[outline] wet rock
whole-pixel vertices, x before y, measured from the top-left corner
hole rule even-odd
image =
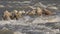
[[[4,5],[0,5],[0,8],[5,7]]]
[[[55,6],[49,6],[46,8],[53,9],[57,10],[58,8]]]
[[[21,32],[17,31],[15,32],[13,33],[15,34],[23,34]]]
[[[41,19],[42,18],[38,17],[34,20],[33,21],[32,23],[46,23],[46,21]]]
[[[58,22],[56,22],[56,24],[55,22],[53,26],[51,26],[53,30],[54,29],[60,29],[60,23]]]
[[[52,31],[56,33],[60,32],[59,31],[59,29],[53,29]]]
[[[47,22],[49,23],[45,23],[45,26],[49,26],[50,27],[55,26],[55,23],[51,23]]]
[[[56,33],[56,34],[60,34],[60,33]]]
[[[14,32],[8,29],[2,29],[1,31],[0,29],[0,34],[14,34]]]
[[[26,32],[26,34],[47,34],[44,32],[36,32],[30,31],[32,32]]]

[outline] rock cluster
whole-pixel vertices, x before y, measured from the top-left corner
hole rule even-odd
[[[52,12],[51,11],[47,9],[43,9],[39,7],[37,7],[37,8],[30,11],[23,11],[25,10],[19,11],[15,10],[12,12],[10,12],[6,10],[3,15],[3,19],[6,20],[14,19],[18,20],[20,18],[24,16],[22,15],[27,15],[32,16],[36,15],[40,16],[44,14],[45,15],[52,15]]]

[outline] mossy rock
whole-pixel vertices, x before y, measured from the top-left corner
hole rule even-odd
[[[10,30],[0,30],[0,34],[14,34],[14,32]]]

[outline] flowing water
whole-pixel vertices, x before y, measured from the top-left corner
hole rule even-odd
[[[26,3],[26,4],[22,2],[18,1],[0,1],[0,30],[7,29],[11,30],[15,33],[13,34],[60,34],[60,3],[59,5],[60,2],[58,1],[40,1],[39,3],[41,7],[46,8],[48,6],[54,6],[49,8],[54,14],[55,15],[47,16],[42,16],[44,15],[40,16],[33,16],[35,17],[25,16],[23,17],[18,20],[9,20],[7,21],[1,20],[2,16],[4,11],[7,10],[12,11],[16,9],[17,10],[19,10],[19,7],[23,6],[22,7],[27,5],[31,5],[34,6],[31,4],[35,4],[30,2],[31,1],[27,2]],[[1,5],[2,5],[2,6],[1,7]]]

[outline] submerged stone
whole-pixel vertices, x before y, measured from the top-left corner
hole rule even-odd
[[[10,30],[0,30],[0,34],[14,34],[14,32]]]

